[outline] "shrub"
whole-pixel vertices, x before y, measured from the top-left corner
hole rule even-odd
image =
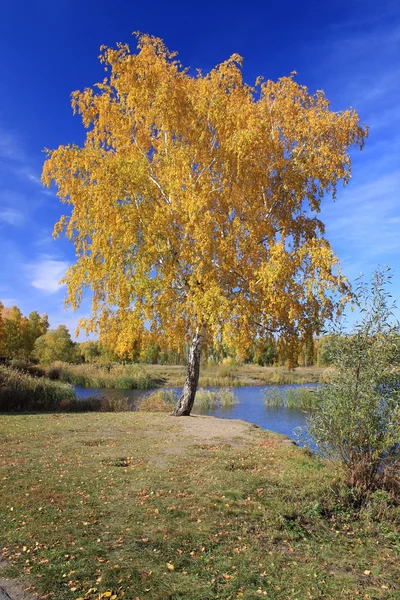
[[[363,321],[355,326],[351,334],[342,332],[340,339],[332,352],[334,367],[327,376],[327,383],[316,392],[316,407],[309,419],[309,432],[317,447],[319,453],[340,463],[344,468],[349,483],[364,495],[399,480],[400,472],[400,376],[394,365],[398,364],[399,348],[399,325],[393,322],[393,306],[390,302],[390,296],[385,289],[385,285],[391,278],[390,270],[378,269],[373,275],[370,292],[367,286],[360,284],[357,289],[358,302],[362,307]]]

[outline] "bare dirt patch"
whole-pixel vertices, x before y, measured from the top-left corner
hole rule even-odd
[[[25,581],[25,585],[21,580],[11,579],[7,579],[0,576],[0,595],[0,600],[37,600],[38,595],[33,592],[30,584]],[[8,563],[0,558],[0,575],[1,575],[2,570],[6,568]]]
[[[162,450],[162,454],[153,455],[149,456],[156,466],[165,467],[167,464],[166,455],[181,455],[188,446],[199,444],[212,446],[219,445],[228,445],[234,448],[239,448],[251,442],[255,442],[261,434],[252,424],[239,420],[222,419],[215,417],[197,415],[193,415],[188,417],[171,418],[175,424],[179,425],[179,431],[175,432],[168,445]]]

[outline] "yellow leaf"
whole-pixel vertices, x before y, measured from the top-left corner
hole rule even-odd
[[[87,331],[99,331],[101,343],[121,356],[138,357],[154,342],[179,351],[199,324],[198,340],[216,341],[243,355],[265,330],[285,330],[289,367],[295,363],[297,332],[308,335],[312,323],[323,323],[343,308],[340,298],[349,301],[348,282],[341,274],[337,259],[323,232],[323,223],[317,218],[325,191],[335,196],[339,182],[347,183],[350,176],[350,146],[362,147],[368,132],[354,110],[332,111],[323,93],[310,94],[307,88],[297,83],[292,75],[250,87],[243,82],[240,56],[234,55],[205,75],[178,68],[161,39],[140,35],[137,52],[102,49],[101,61],[110,73],[95,93],[90,87],[72,95],[72,108],[81,115],[88,134],[82,148],[72,143],[48,152],[41,179],[47,187],[54,182],[59,198],[72,209],[55,224],[54,236],[64,233],[75,246],[77,259],[62,278],[67,288],[67,303],[76,309],[86,288],[91,289],[92,315],[78,324]]]
[[[168,570],[173,571],[175,570],[175,568],[173,564],[171,563],[166,563],[166,565],[168,569]]]

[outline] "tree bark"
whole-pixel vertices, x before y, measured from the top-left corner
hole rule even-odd
[[[198,330],[192,340],[189,351],[186,376],[184,385],[181,396],[175,407],[173,414],[175,416],[189,416],[193,407],[196,392],[199,378],[200,366],[201,351],[205,335],[204,329]]]

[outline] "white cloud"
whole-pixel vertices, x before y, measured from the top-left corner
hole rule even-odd
[[[64,275],[69,265],[66,261],[56,260],[48,258],[43,258],[36,263],[26,266],[31,277],[31,285],[36,288],[44,292],[52,294],[60,290],[62,286],[60,282]]]
[[[41,193],[47,195],[54,195],[54,192],[49,190],[43,186],[40,175],[40,171],[34,167],[34,163],[38,157],[33,158],[33,156],[27,152],[24,146],[22,138],[13,132],[7,130],[0,125],[0,162],[5,173],[11,173],[27,183],[31,183],[33,187],[40,188]]]
[[[41,193],[47,195],[54,196],[54,192],[44,187],[41,180],[39,173],[33,169],[27,164],[23,166],[18,166],[13,168],[14,173],[19,177],[30,182],[35,186],[39,188]]]
[[[346,191],[335,205],[326,203],[322,211],[327,227],[327,235],[334,245],[340,246],[342,250],[341,255],[351,253],[354,259],[361,257],[375,261],[387,260],[394,255],[397,256],[400,250],[399,221],[400,221],[398,209],[399,203],[400,173],[392,173],[352,186]]]
[[[0,223],[6,223],[10,225],[17,226],[21,225],[24,221],[24,215],[20,212],[14,209],[8,208],[7,209],[0,211]]]
[[[21,160],[22,156],[22,152],[20,143],[16,135],[10,132],[6,131],[2,128],[0,128],[0,159],[17,160]]]

